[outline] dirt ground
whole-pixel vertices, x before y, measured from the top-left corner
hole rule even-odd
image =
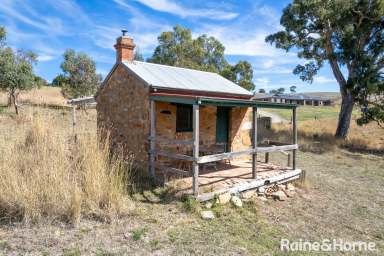
[[[83,219],[77,227],[59,222],[26,225],[21,223],[7,224],[0,224],[0,255],[191,255],[287,255],[280,250],[280,239],[285,238],[294,241],[301,239],[314,242],[326,239],[342,239],[346,241],[364,241],[376,243],[377,250],[370,255],[384,255],[384,160],[382,156],[354,153],[336,148],[330,152],[314,153],[307,151],[298,153],[298,167],[306,171],[306,186],[299,188],[295,197],[282,202],[270,199],[265,202],[256,199],[244,204],[244,208],[235,208],[229,204],[212,208],[217,218],[210,221],[202,220],[198,212],[205,205],[195,205],[196,211],[191,211],[187,204],[175,199],[166,188],[158,188],[136,193],[133,197],[135,206],[128,216],[108,222]],[[15,129],[26,129],[29,120],[21,121],[4,111],[0,116],[0,143],[3,145],[10,140],[17,140]],[[63,121],[63,130],[71,131],[70,111],[46,109],[41,110],[34,107],[34,111],[44,111],[56,116],[58,123]],[[85,114],[80,124],[94,132],[94,113]],[[284,164],[286,159],[278,153],[270,158],[273,163]],[[306,255],[302,252],[293,252],[289,255]],[[348,255],[339,251],[329,255]],[[356,255],[368,255],[365,251]]]
[[[296,240],[320,241],[324,239],[343,239],[347,241],[366,241],[375,242],[378,251],[371,255],[381,255],[384,250],[384,216],[383,212],[384,202],[384,161],[381,157],[353,154],[341,151],[321,155],[309,153],[299,153],[299,164],[307,173],[308,188],[301,189],[295,197],[283,202],[269,200],[265,202],[258,201],[245,204],[244,208],[238,209],[226,205],[214,208],[217,218],[211,221],[201,220],[198,214],[187,212],[182,203],[165,194],[162,189],[140,193],[135,196],[135,208],[128,217],[108,223],[86,220],[82,221],[79,227],[73,227],[62,224],[40,224],[27,227],[21,224],[0,226],[0,254],[9,255],[171,255],[201,254],[208,255],[277,255],[281,253],[279,247],[281,238]]]

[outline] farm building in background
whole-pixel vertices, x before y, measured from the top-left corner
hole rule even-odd
[[[299,94],[294,93],[296,94],[256,94],[253,98],[254,100],[270,102],[281,103],[286,103],[302,105],[317,106],[329,106],[332,104],[332,100],[329,98],[322,97],[316,96],[312,96],[304,94]]]
[[[96,98],[97,104],[97,124],[101,138],[109,137],[112,148],[118,148],[133,156],[141,167],[148,167],[149,173],[156,178],[162,178],[166,181],[175,176],[184,180],[185,188],[180,189],[184,192],[192,193],[201,200],[213,198],[217,191],[229,191],[234,193],[270,184],[298,179],[302,171],[296,168],[297,133],[296,124],[296,105],[264,102],[252,100],[253,94],[245,89],[215,73],[143,62],[133,60],[135,46],[132,38],[125,36],[123,31],[123,36],[118,38],[115,46],[116,52],[116,63],[106,78]],[[257,112],[258,108],[280,108],[289,109],[293,111],[292,136],[289,142],[275,144],[262,142],[260,134],[265,125],[264,118],[258,117]],[[283,152],[289,152],[290,166],[283,167],[257,161],[257,153]]]

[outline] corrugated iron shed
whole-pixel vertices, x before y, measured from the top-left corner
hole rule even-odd
[[[215,73],[207,72],[184,68],[163,65],[136,61],[130,62],[123,62],[124,65],[147,83],[154,88],[165,89],[188,90],[207,92],[223,93],[252,96],[253,94],[247,90],[236,84]]]

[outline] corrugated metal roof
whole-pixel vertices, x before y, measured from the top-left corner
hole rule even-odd
[[[235,94],[252,96],[254,94],[234,83],[215,73],[207,72],[184,68],[163,65],[137,61],[131,62],[123,62],[126,67],[127,67],[146,82],[153,87],[162,88],[173,89],[190,90],[208,92]]]

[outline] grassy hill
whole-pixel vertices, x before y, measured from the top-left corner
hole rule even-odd
[[[36,105],[53,105],[62,106],[66,105],[66,99],[62,96],[60,88],[56,87],[43,86],[42,88],[36,88],[29,91],[24,92],[20,93],[19,98],[19,103],[23,104],[24,103],[28,103]],[[6,105],[7,103],[8,97],[7,99],[7,94],[3,92],[0,92],[0,105]]]

